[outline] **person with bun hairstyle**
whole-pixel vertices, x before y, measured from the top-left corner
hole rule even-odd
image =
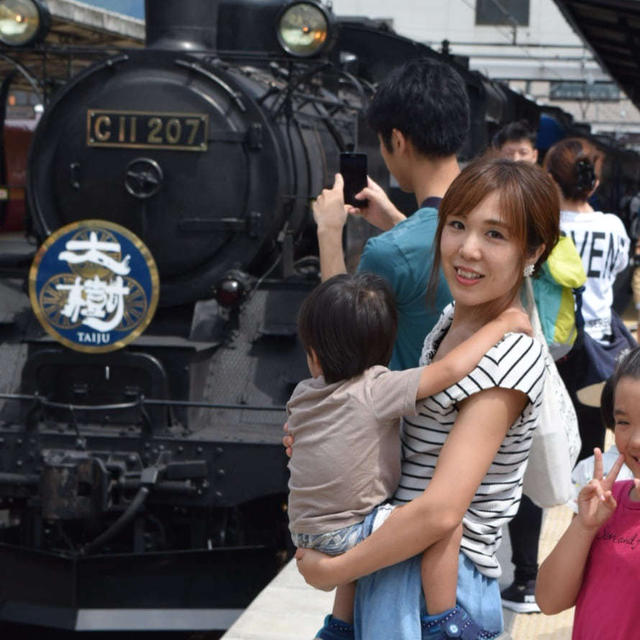
[[[545,156],[544,167],[556,183],[560,199],[560,228],[562,233],[571,237],[581,256],[587,278],[582,296],[582,312],[585,335],[564,360],[558,362],[558,369],[574,402],[579,422],[582,445],[579,461],[591,455],[595,447],[603,449],[605,432],[598,410],[580,403],[576,394],[578,389],[607,378],[612,374],[616,353],[635,342],[612,309],[614,283],[617,276],[628,264],[630,242],[623,223],[617,215],[594,210],[589,201],[597,188],[603,157],[593,144],[582,138],[567,138],[554,145]]]

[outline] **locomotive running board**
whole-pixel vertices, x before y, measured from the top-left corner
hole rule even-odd
[[[40,626],[78,631],[202,631],[228,629],[242,614],[243,609],[75,609],[33,605],[16,602],[9,602],[0,606],[0,618],[5,621],[21,624],[36,624]]]
[[[74,557],[0,544],[0,620],[10,622],[81,631],[167,630],[172,631],[226,630],[279,570],[279,562],[273,549],[257,546],[216,548],[207,550]]]

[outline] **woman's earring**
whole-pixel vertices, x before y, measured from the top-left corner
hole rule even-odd
[[[534,271],[534,265],[530,263],[530,264],[525,265],[523,272],[524,277],[530,277],[533,275]]]

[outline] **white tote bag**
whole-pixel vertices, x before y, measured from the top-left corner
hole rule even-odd
[[[525,284],[528,309],[535,338],[543,345],[546,373],[539,422],[534,432],[528,463],[524,478],[523,492],[539,507],[550,507],[566,503],[573,496],[571,473],[581,449],[581,444],[576,413],[571,399],[549,352],[540,322],[530,279],[526,277]]]

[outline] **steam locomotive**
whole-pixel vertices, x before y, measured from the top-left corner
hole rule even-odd
[[[146,47],[106,54],[62,86],[49,101],[35,131],[29,155],[27,185],[28,223],[40,245],[27,278],[20,259],[0,271],[0,402],[0,619],[82,630],[127,629],[225,629],[290,555],[286,511],[287,472],[280,440],[286,402],[296,383],[307,375],[305,358],[296,336],[296,313],[302,299],[320,278],[310,199],[334,179],[340,150],[369,151],[369,173],[404,206],[377,152],[378,141],[363,123],[363,113],[376,81],[411,56],[435,56],[457,65],[468,86],[474,120],[462,156],[469,159],[486,146],[496,128],[523,117],[536,127],[541,108],[511,91],[463,68],[456,59],[395,34],[382,23],[339,19],[320,0],[146,0]],[[368,231],[353,220],[344,235],[348,259],[355,260]],[[52,56],[44,44],[31,51]]]
[[[0,414],[0,619],[75,629],[225,629],[290,555],[286,510],[287,472],[281,444],[284,406],[295,384],[307,375],[305,358],[296,338],[296,314],[300,301],[318,281],[317,254],[308,203],[338,169],[338,151],[356,146],[359,119],[372,86],[330,62],[328,55],[335,43],[336,18],[319,2],[151,1],[146,6],[146,47],[107,56],[71,79],[48,103],[32,139],[28,165],[27,201],[30,225],[41,245],[30,272],[31,305],[23,290],[17,262],[0,283],[5,314],[0,329],[2,408]]]

